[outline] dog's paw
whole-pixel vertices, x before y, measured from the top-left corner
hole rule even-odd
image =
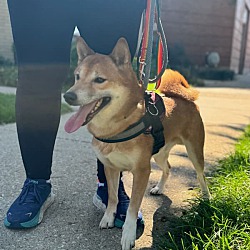
[[[209,192],[205,192],[203,193],[202,194],[202,199],[207,201],[211,200],[211,194]]]
[[[115,213],[110,213],[110,214],[105,212],[105,213],[99,225],[99,228],[102,229],[108,228],[112,228],[114,227]]]
[[[122,250],[128,250],[132,249],[135,245],[136,235],[136,221],[134,224],[131,220],[131,223],[126,223],[126,220],[125,223],[123,227],[123,229],[121,241]]]
[[[151,189],[150,192],[151,195],[161,195],[163,192],[163,190],[156,185],[156,186]]]
[[[136,236],[136,232],[131,232],[134,230],[128,230],[130,231],[126,232],[123,231],[121,242],[122,250],[128,250],[132,249],[135,245]]]

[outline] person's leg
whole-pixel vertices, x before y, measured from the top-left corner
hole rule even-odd
[[[99,0],[86,0],[82,2],[84,7],[78,9],[78,16],[77,25],[81,35],[89,46],[96,52],[104,54],[110,54],[119,38],[124,37],[128,43],[132,57],[132,59],[136,51],[138,36],[142,13],[146,6],[146,0],[105,0],[107,1]]]
[[[16,120],[19,143],[27,178],[25,182],[23,190],[21,194],[8,211],[4,224],[8,227],[31,227],[40,223],[41,218],[41,214],[52,201],[51,192],[51,185],[45,181],[50,179],[53,150],[60,118],[61,92],[62,83],[66,76],[69,63],[71,41],[74,28],[74,10],[70,9],[72,5],[67,1],[56,1],[40,0],[36,1],[30,0],[23,1],[15,0],[8,0],[9,9],[14,40],[17,55],[18,65],[18,81],[16,97]],[[39,206],[35,208],[36,213],[32,212],[32,216],[30,216],[31,210],[33,209],[34,201],[39,201]],[[33,192],[34,188],[43,193],[38,196]]]
[[[19,141],[27,177],[35,179],[50,179],[51,170],[52,154],[60,117],[61,93],[61,85],[66,76],[69,60],[71,41],[74,27],[69,20],[73,16],[67,16],[68,6],[62,6],[64,2],[58,1],[35,1],[30,0],[23,2],[13,0],[9,0],[9,5],[12,27],[18,62],[19,71],[16,101],[16,118]]]
[[[94,1],[90,0],[84,1],[85,8],[81,8],[78,14],[79,18],[77,24],[81,35],[92,49],[96,52],[104,54],[110,54],[116,43],[120,37],[125,37],[128,43],[132,57],[132,59],[136,51],[138,36],[142,13],[146,6],[146,0],[116,0],[118,1],[109,0],[105,1],[99,0]],[[93,199],[94,204],[100,209],[104,210],[106,208],[108,200],[107,185],[106,178],[104,172],[104,165],[99,161],[97,162],[98,169],[97,173],[98,181],[98,190]],[[129,203],[129,198],[126,194],[122,180],[120,180],[118,193],[119,203],[118,202],[115,224],[118,227],[122,227],[125,219],[126,213]],[[138,224],[142,225],[143,223],[142,216],[139,214]]]

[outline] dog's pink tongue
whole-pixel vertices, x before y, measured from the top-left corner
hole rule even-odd
[[[92,110],[95,106],[96,102],[97,101],[93,102],[84,106],[81,106],[77,112],[68,119],[64,127],[64,128],[67,133],[71,133],[74,132],[80,128],[85,122],[88,115]]]

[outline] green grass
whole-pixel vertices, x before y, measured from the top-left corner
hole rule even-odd
[[[16,87],[18,74],[17,67],[13,65],[1,65],[1,57],[0,59],[0,80],[1,86],[3,86]]]
[[[250,248],[250,160],[250,125],[245,130],[244,136],[240,139],[235,148],[235,152],[228,157],[220,161],[210,182],[210,189],[213,197],[211,201],[196,200],[192,202],[191,209],[173,223],[171,231],[167,233],[165,238],[160,244],[159,249],[178,250],[236,250],[249,250]]]
[[[0,93],[0,124],[5,124],[15,122],[15,95],[8,94],[4,94]]]
[[[4,94],[0,93],[0,124],[4,124],[13,123],[15,122],[15,95],[9,94]],[[71,107],[70,106],[66,104],[62,104],[61,109],[61,114],[64,114],[72,111]]]

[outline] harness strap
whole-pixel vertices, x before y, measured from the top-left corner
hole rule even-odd
[[[94,137],[98,140],[107,143],[115,143],[127,141],[136,137],[143,133],[146,134],[150,134],[154,137],[154,142],[152,154],[157,153],[161,147],[165,145],[164,130],[161,120],[165,114],[165,107],[162,98],[158,94],[154,93],[145,92],[145,96],[146,112],[144,116],[137,122],[128,127],[126,130],[112,137],[108,138],[102,138]]]
[[[154,103],[158,105],[153,107],[158,110],[156,111],[158,111],[157,115],[150,116],[151,125],[152,127],[150,132],[154,139],[152,154],[153,155],[159,152],[160,149],[165,145],[164,128],[162,124],[162,120],[165,115],[166,109],[165,111],[165,106],[163,100],[160,95],[159,95],[154,92],[146,92],[148,96],[144,99],[149,98],[149,101],[145,103],[150,103],[150,100],[154,100]],[[149,111],[152,107],[148,106],[147,109]]]
[[[143,119],[146,115],[136,123],[130,126],[124,131],[120,133],[119,134],[109,138],[102,138],[94,137],[98,140],[107,143],[115,143],[127,141],[136,137],[145,132],[149,126],[150,125],[144,122],[147,121]]]

